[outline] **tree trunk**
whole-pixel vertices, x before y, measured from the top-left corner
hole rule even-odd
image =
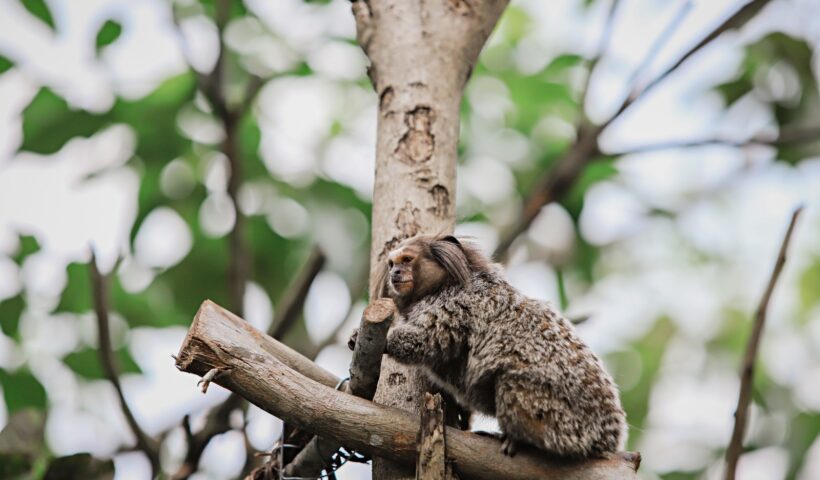
[[[420,233],[451,233],[455,223],[455,183],[460,106],[464,87],[480,51],[508,0],[359,0],[353,2],[359,42],[371,61],[369,74],[379,99],[375,183],[373,204],[370,285],[371,295],[376,289],[376,280],[390,250],[402,240]],[[417,370],[399,365],[386,357],[374,401],[418,414],[424,385]],[[373,479],[414,478],[412,470],[374,458]]]

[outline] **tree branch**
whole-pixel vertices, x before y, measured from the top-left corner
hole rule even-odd
[[[690,11],[693,5],[691,0],[686,0],[681,6],[669,23],[662,31],[660,36],[654,42],[636,69],[634,70],[627,83],[634,87],[645,69],[651,64],[671,37],[681,24]]]
[[[101,365],[105,376],[115,389],[122,411],[129,426],[135,437],[137,449],[141,451],[147,456],[152,468],[152,476],[156,476],[160,472],[159,449],[157,442],[143,431],[132,412],[125,398],[119,379],[119,372],[110,337],[107,277],[101,275],[96,262],[96,255],[92,252],[92,257],[89,264],[92,296],[97,323],[99,347],[98,352]]]
[[[385,348],[387,331],[395,314],[395,303],[390,299],[377,299],[364,310],[350,367],[350,379],[344,391],[371,401],[375,393],[379,378],[383,353]],[[285,476],[300,477],[310,477],[317,476],[331,464],[330,457],[342,447],[338,441],[315,436],[284,470]]]
[[[723,138],[708,138],[684,141],[667,141],[645,145],[614,153],[606,153],[616,156],[644,153],[661,150],[692,148],[707,146],[718,145],[742,148],[755,145],[776,147],[785,145],[820,141],[820,127],[806,128],[784,129],[776,136],[764,135],[757,135],[747,140],[734,140]]]
[[[181,347],[176,364],[181,371],[202,375],[215,368],[223,371],[213,381],[239,394],[266,411],[305,430],[320,434],[357,450],[409,466],[414,465],[417,457],[416,440],[420,417],[395,408],[382,406],[340,391],[302,375],[301,368],[313,363],[303,357],[298,361],[289,358],[290,366],[277,356],[285,347],[241,319],[206,300],[200,309]],[[458,473],[464,478],[485,479],[507,478],[511,480],[536,478],[573,480],[588,479],[636,479],[638,454],[621,453],[608,459],[598,459],[575,462],[548,460],[542,452],[524,450],[512,458],[501,454],[499,441],[448,427],[446,431],[450,456]]]
[[[613,115],[600,126],[587,126],[583,124],[579,127],[578,138],[556,165],[543,174],[524,203],[520,217],[514,225],[503,237],[494,254],[497,259],[503,260],[516,239],[527,230],[543,206],[559,199],[573,186],[585,167],[599,152],[598,139],[603,130],[623,114],[636,101],[654,88],[675,71],[688,59],[723,33],[729,30],[740,28],[771,0],[754,0],[741,8],[702,39],[677,61],[643,89],[633,88],[632,92]],[[661,36],[656,42],[665,42],[665,36]],[[678,19],[669,28],[674,28]],[[649,49],[652,56],[655,48]]]
[[[323,252],[318,247],[314,247],[301,271],[285,292],[280,302],[279,312],[275,316],[268,330],[268,334],[275,339],[281,340],[297,321],[301,312],[307,295],[314,280],[325,264],[326,258]]]
[[[500,260],[504,259],[515,240],[528,229],[543,206],[560,199],[570,190],[588,162],[599,152],[598,145],[598,137],[603,128],[583,125],[579,129],[579,138],[562,158],[539,179],[529,197],[524,202],[521,214],[512,229],[505,235],[492,256]]]
[[[619,4],[619,0],[612,0],[605,22],[603,30],[596,49],[595,56],[589,61],[588,71],[579,99],[579,104],[578,109],[582,120],[581,123],[586,123],[585,105],[586,105],[589,88],[593,72],[604,54],[611,35],[614,19],[617,12],[617,8]]]
[[[632,92],[624,101],[616,112],[603,126],[606,127],[619,117],[639,99],[651,91],[661,83],[691,57],[721,35],[727,31],[740,28],[744,25],[760,11],[771,0],[753,0],[738,10],[704,37],[679,58],[674,64],[669,67],[652,81],[644,87],[640,89],[634,87]]]
[[[740,374],[741,382],[737,405],[735,413],[735,422],[731,439],[726,452],[726,480],[735,480],[737,463],[742,452],[742,444],[747,421],[748,410],[752,389],[752,382],[756,357],[765,322],[768,305],[779,277],[785,264],[790,240],[803,206],[797,208],[794,212],[784,237],[771,275],[756,312],[755,321],[747,345]]]

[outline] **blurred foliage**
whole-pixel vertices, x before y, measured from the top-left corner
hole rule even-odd
[[[137,99],[117,98],[106,112],[90,112],[73,106],[54,89],[43,85],[22,113],[22,142],[18,150],[48,156],[59,152],[71,140],[90,137],[113,125],[126,125],[136,138],[135,150],[127,166],[140,175],[136,217],[123,251],[124,263],[133,259],[134,241],[145,219],[159,208],[170,208],[182,218],[193,236],[191,249],[179,263],[169,268],[149,268],[153,280],[140,288],[129,287],[117,270],[110,276],[109,308],[125,321],[127,328],[187,326],[204,298],[229,306],[227,273],[230,250],[227,236],[206,232],[200,217],[203,203],[213,193],[202,177],[210,159],[219,158],[222,140],[206,144],[194,140],[179,127],[182,112],[195,112],[225,127],[203,89],[203,74],[190,70],[164,80],[149,94]],[[490,79],[500,86],[511,107],[504,110],[499,125],[528,140],[531,151],[525,161],[511,167],[515,183],[514,201],[530,194],[542,173],[557,165],[574,141],[573,134],[546,136],[537,133],[545,118],[575,130],[582,121],[578,76],[588,75],[590,60],[575,52],[558,53],[536,73],[522,73],[511,60],[535,27],[534,20],[524,7],[512,6],[505,11],[495,40],[484,53],[506,61],[476,64],[472,78]],[[747,46],[737,76],[715,88],[729,109],[750,94],[770,105],[776,121],[782,130],[820,124],[820,101],[812,60],[816,54],[804,40],[774,32]],[[0,436],[0,478],[111,478],[113,462],[79,454],[55,459],[44,444],[43,430],[49,395],[25,353],[23,365],[0,369],[0,382],[9,419]],[[262,156],[261,114],[250,100],[250,108],[239,112],[235,138],[243,171],[243,185],[256,185],[272,191],[277,199],[292,199],[311,213],[326,207],[357,211],[369,220],[373,206],[352,188],[320,172],[312,181],[289,183],[270,171]],[[670,318],[660,314],[653,324],[626,348],[606,356],[622,388],[622,397],[632,431],[628,447],[639,449],[651,406],[649,401],[670,341],[682,334]],[[243,235],[251,266],[249,280],[258,283],[275,304],[318,239],[316,229],[289,239],[275,232],[267,214],[257,211],[244,219]],[[599,279],[598,267],[604,248],[584,239],[579,224],[587,192],[597,184],[617,178],[618,158],[600,155],[588,163],[570,190],[559,201],[572,220],[575,237],[572,258],[557,272],[562,303],[572,303],[572,296],[589,290]],[[777,407],[789,412],[787,446],[790,457],[788,478],[793,478],[820,431],[820,414],[800,410],[788,396],[761,365],[755,380],[754,402],[763,410]],[[86,319],[93,314],[88,264],[72,263],[67,266],[65,288],[47,313]],[[724,358],[741,358],[753,313],[727,307],[717,334],[705,344],[710,354]],[[247,54],[229,49],[223,59],[225,90],[231,109],[243,104],[241,95],[259,72],[249,71]],[[0,301],[0,331],[22,350],[30,298],[24,290]],[[83,382],[105,380],[96,349],[80,341],[74,349],[59,358]],[[816,260],[800,276],[799,293],[803,323],[820,302],[820,260]],[[102,16],[90,50],[103,59],[122,38],[128,22]],[[328,79],[308,57],[300,55],[289,68],[267,75],[262,81],[291,77]],[[193,172],[192,186],[178,194],[169,194],[162,181],[172,160]],[[113,341],[119,370],[123,374],[141,374],[128,346],[127,331]],[[818,142],[778,146],[778,158],[794,164],[818,153]],[[218,12],[215,0],[175,4],[179,18],[203,14],[214,20]],[[52,30],[59,30],[45,0],[19,0],[26,10]],[[41,248],[35,236],[23,235],[13,261],[20,266]],[[242,1],[228,2],[228,23],[254,17]],[[772,75],[796,79],[796,89],[783,97],[771,88]],[[321,141],[326,142],[349,133],[343,116],[334,119]],[[286,341],[299,347],[311,345],[302,321],[289,334]],[[490,208],[472,211],[458,221],[491,223]],[[469,126],[477,112],[469,98],[461,104],[462,123]],[[665,472],[663,479],[696,479],[704,472]],[[0,75],[15,69],[14,60],[0,54]],[[360,79],[337,81],[343,85],[370,85],[363,72]],[[315,9],[327,8],[328,0],[306,0]],[[461,140],[459,154],[470,152],[469,140]],[[282,39],[262,26],[267,41]],[[367,257],[365,244],[350,257]],[[348,38],[333,38],[337,42],[354,42]]]

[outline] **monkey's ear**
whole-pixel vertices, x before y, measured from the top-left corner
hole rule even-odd
[[[452,243],[458,246],[462,246],[460,242],[455,236],[451,235],[447,235],[447,236],[440,237],[438,240]]]
[[[465,284],[469,282],[471,271],[468,260],[459,242],[455,237],[450,236],[432,242],[430,246],[430,250],[433,257],[453,278],[461,283]],[[448,240],[448,238],[455,240],[455,242]]]

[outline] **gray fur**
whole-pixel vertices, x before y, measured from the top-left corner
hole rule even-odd
[[[578,337],[573,326],[548,303],[527,298],[502,279],[495,268],[470,244],[449,244],[463,249],[470,273],[466,283],[458,278],[408,305],[401,307],[401,319],[390,329],[387,340],[387,353],[403,363],[421,366],[433,381],[452,394],[467,408],[497,417],[503,434],[511,441],[526,443],[557,455],[569,457],[600,457],[623,447],[626,432],[625,415],[620,403],[617,388],[600,361]],[[455,267],[460,273],[465,269],[447,265],[448,271]],[[446,257],[452,259],[452,251]]]

